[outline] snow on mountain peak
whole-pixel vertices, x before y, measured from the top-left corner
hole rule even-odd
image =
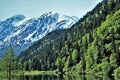
[[[46,12],[42,15],[47,15],[48,16],[56,14],[58,12],[51,11],[50,12]]]
[[[25,19],[25,16],[20,14],[21,15],[15,15],[12,17],[11,18],[22,20]]]
[[[26,18],[21,21],[13,23],[14,26],[19,26],[23,24],[25,22],[31,18]]]
[[[27,48],[34,42],[40,39],[45,36],[50,32],[54,30],[60,29],[64,29],[69,28],[78,21],[76,18],[63,15],[61,15],[55,12],[47,12],[45,13],[39,17],[35,18],[36,17],[30,18],[26,18],[25,16],[21,15],[16,15],[8,19],[7,19],[0,24],[0,53],[3,53],[3,48],[10,43],[12,44],[10,45],[12,45],[14,49],[16,54],[22,53],[20,52],[24,50]]]

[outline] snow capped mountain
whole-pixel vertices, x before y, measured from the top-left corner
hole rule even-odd
[[[14,49],[16,54],[18,54],[22,51],[29,47],[32,43],[42,38],[48,34],[50,32],[54,30],[61,29],[65,29],[69,28],[78,21],[78,18],[76,17],[70,17],[65,15],[61,15],[57,13],[53,12],[49,12],[44,14],[39,17],[35,18],[26,18],[25,16],[21,15],[16,15],[12,17],[7,19],[4,21],[0,23],[0,53],[3,53],[4,48],[9,44],[11,44],[12,45]]]

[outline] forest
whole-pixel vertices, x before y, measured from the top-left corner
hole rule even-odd
[[[11,71],[16,71],[20,73],[22,73],[25,71],[32,71],[36,70],[41,71],[56,71],[56,73],[66,74],[70,75],[77,74],[87,74],[108,75],[120,75],[120,0],[103,0],[102,2],[95,6],[95,8],[89,12],[74,25],[69,29],[61,30],[57,30],[50,33],[46,36],[40,40],[36,42],[18,56],[14,56],[12,48],[6,50],[8,51],[6,55],[1,58],[0,63],[0,64],[4,64],[0,66],[0,71],[4,71],[8,70],[8,76],[10,76]],[[7,66],[7,62],[4,61],[8,61],[9,64]]]

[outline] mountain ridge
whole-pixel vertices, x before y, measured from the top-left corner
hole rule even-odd
[[[52,12],[48,12],[44,14],[43,14],[39,17],[27,18],[23,15],[15,15],[10,18],[7,19],[0,24],[0,49],[1,53],[3,53],[3,49],[7,46],[8,46],[8,44],[12,45],[15,50],[15,53],[18,54],[22,51],[26,49],[28,47],[34,42],[40,39],[45,36],[50,32],[54,30],[62,29],[66,29],[69,28],[78,21],[76,18],[76,20],[71,17],[67,17],[63,15],[59,15],[58,13]]]
[[[96,6],[93,10],[89,12],[74,25],[69,29],[62,31],[59,32],[60,34],[56,41],[56,39],[51,40],[48,38],[52,38],[54,36],[55,32],[48,33],[52,35],[47,36],[41,40],[40,40],[34,44],[26,50],[22,52],[20,56],[18,57],[19,61],[20,61],[26,65],[25,68],[27,71],[32,70],[46,70],[44,71],[52,70],[56,70],[64,74],[76,74],[74,73],[83,74],[81,73],[86,74],[108,75],[120,73],[120,51],[119,47],[120,41],[119,42],[120,37],[119,33],[120,23],[119,16],[120,18],[120,0],[104,0]],[[48,44],[43,44],[46,43]],[[28,65],[31,64],[33,65]]]

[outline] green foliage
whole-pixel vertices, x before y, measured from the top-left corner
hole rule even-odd
[[[75,50],[73,50],[72,55],[73,64],[76,64],[78,61],[78,56],[79,58],[78,53],[78,52],[75,48]]]
[[[69,55],[66,61],[64,66],[65,66],[63,69],[64,72],[69,71],[69,69],[73,62],[72,61],[71,57]]]
[[[110,64],[113,69],[115,69],[117,66],[117,58],[115,57],[117,57],[115,53],[112,53],[110,56]]]
[[[106,58],[104,60],[103,58],[102,64],[101,62],[100,66],[101,64],[102,74],[109,74],[109,73],[111,69],[111,67],[109,63]]]
[[[120,67],[119,67],[114,70],[114,74],[118,76],[120,75]]]
[[[23,52],[21,54],[18,58],[21,63],[25,64],[25,70],[55,70],[57,69],[62,72],[63,71],[68,71],[72,70],[74,71],[78,71],[78,73],[84,72],[92,74],[96,73],[101,74],[112,74],[116,68],[116,67],[120,66],[120,41],[120,9],[120,1],[118,0],[104,0],[96,6],[93,10],[87,13],[84,17],[80,19],[78,23],[74,24],[72,28],[64,30],[56,31],[49,33],[47,36],[40,40],[36,42],[29,48]]]
[[[14,68],[15,62],[14,64],[15,60],[15,56],[12,48],[11,45],[9,48],[8,46],[5,50],[5,54],[2,58],[2,69],[5,73],[6,71],[6,75],[10,80],[11,78],[12,70],[14,70]]]
[[[16,75],[21,74],[19,75],[23,74],[22,75],[24,74],[24,70],[22,65],[21,62],[18,62],[16,56],[15,56],[13,48],[10,46],[8,46],[5,50],[5,52],[4,57],[3,55],[0,61],[0,71],[2,72],[2,76],[8,78],[10,80],[11,80],[12,76],[12,75]],[[1,76],[1,75],[0,74],[0,76]]]
[[[62,71],[62,64],[63,66],[61,58],[57,58],[55,65],[56,65],[59,71]]]
[[[75,73],[80,74],[84,73],[83,64],[81,60],[79,63],[72,67],[72,71]]]

